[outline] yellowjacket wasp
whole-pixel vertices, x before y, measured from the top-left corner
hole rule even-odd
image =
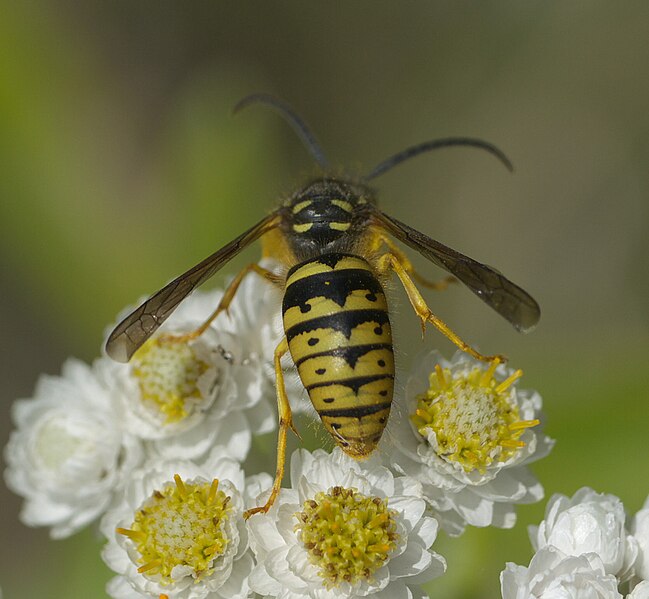
[[[283,478],[287,430],[294,427],[280,363],[283,354],[290,353],[301,380],[326,429],[345,453],[360,460],[373,452],[385,428],[393,396],[394,369],[393,348],[389,314],[383,283],[393,271],[400,280],[423,327],[430,322],[461,350],[483,361],[504,360],[503,356],[485,356],[477,352],[431,312],[413,281],[441,290],[450,279],[431,284],[420,276],[392,237],[415,250],[459,280],[522,333],[534,327],[540,318],[540,308],[531,296],[500,273],[432,239],[378,209],[375,196],[367,183],[405,160],[428,151],[451,146],[470,146],[488,151],[511,170],[509,159],[494,145],[474,138],[448,138],[424,142],[391,156],[358,181],[325,175],[311,182],[251,228],[158,291],[121,322],[109,336],[105,351],[114,359],[124,363],[151,336],[190,292],[203,283],[239,252],[260,238],[264,255],[282,260],[287,271],[281,276],[254,263],[244,268],[231,282],[214,312],[198,330],[176,337],[182,342],[200,335],[222,311],[227,310],[243,278],[252,271],[283,290],[282,314],[285,334],[274,353],[279,420],[279,430],[276,478],[266,505],[247,511],[246,516],[269,509],[277,495]],[[331,169],[310,128],[282,101],[263,93],[245,97],[234,110],[259,102],[278,111],[296,131],[325,174]]]

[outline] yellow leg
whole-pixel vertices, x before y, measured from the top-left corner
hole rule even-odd
[[[453,276],[448,276],[438,281],[430,281],[417,272],[407,256],[388,236],[378,233],[380,242],[386,246],[391,254],[397,258],[404,270],[423,286],[439,291],[445,290],[451,284],[457,283],[457,279]]]
[[[386,253],[379,258],[378,265],[379,271],[384,272],[392,270],[397,274],[408,296],[410,302],[414,310],[421,320],[422,330],[425,332],[426,323],[431,323],[456,346],[476,359],[487,362],[499,361],[500,362],[506,362],[506,358],[501,355],[486,356],[479,353],[464,341],[441,320],[433,314],[410,277],[406,269],[397,256],[391,253]]]
[[[279,493],[284,474],[287,434],[289,428],[299,435],[293,423],[292,414],[285,387],[283,373],[281,365],[281,358],[288,350],[288,343],[285,336],[276,349],[274,355],[274,364],[276,379],[276,389],[278,405],[279,421],[276,474],[269,498],[263,506],[253,508],[244,512],[244,518],[246,519],[255,514],[261,512],[266,513],[273,505]]]
[[[217,307],[204,323],[194,330],[184,334],[170,334],[162,336],[162,340],[182,342],[188,342],[198,337],[208,329],[211,324],[221,312],[228,311],[230,305],[240,285],[247,274],[254,272],[274,284],[281,287],[282,283],[282,279],[271,271],[260,266],[258,264],[252,263],[243,268],[229,285]]]

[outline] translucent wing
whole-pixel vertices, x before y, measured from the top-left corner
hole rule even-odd
[[[226,263],[251,243],[278,225],[279,217],[275,211],[254,226],[186,272],[172,281],[147,300],[119,324],[110,335],[106,344],[106,352],[113,359],[119,362],[127,362],[139,347],[149,338],[170,315],[185,297],[218,271]]]
[[[492,268],[476,261],[434,240],[403,223],[375,209],[373,215],[378,225],[392,235],[459,279],[482,300],[507,320],[520,332],[527,332],[534,328],[540,317],[540,308],[536,301],[525,291]]]

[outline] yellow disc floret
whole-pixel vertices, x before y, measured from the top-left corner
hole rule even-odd
[[[175,475],[173,483],[169,482],[160,490],[155,490],[136,512],[130,529],[118,528],[117,532],[130,538],[140,556],[138,572],[153,577],[164,585],[173,584],[173,569],[181,565],[183,576],[187,576],[187,568],[191,569],[191,575],[197,580],[212,573],[214,560],[224,553],[229,541],[223,529],[230,512],[230,497],[218,489],[218,479],[208,483],[193,483],[183,482],[179,475]]]
[[[466,472],[477,471],[483,474],[491,464],[507,461],[525,444],[520,438],[525,430],[538,424],[538,420],[520,420],[518,408],[514,400],[512,384],[523,375],[519,369],[501,383],[493,377],[499,361],[494,361],[487,370],[477,367],[456,372],[436,364],[435,371],[429,377],[430,387],[424,394],[417,396],[417,410],[410,418],[422,436],[426,438],[431,430],[435,433],[437,454],[446,460],[460,465]]]
[[[145,343],[134,356],[132,372],[138,381],[143,402],[161,413],[165,418],[165,424],[180,422],[191,413],[193,405],[201,402],[203,398],[197,385],[198,379],[210,368],[207,363],[198,359],[190,345],[185,342],[178,342],[171,338],[153,338]]]
[[[352,584],[364,580],[370,580],[372,575],[386,562],[397,541],[395,511],[387,508],[387,500],[362,494],[353,489],[334,487],[328,492],[318,492],[314,499],[305,502],[303,511],[296,513],[298,523],[295,529],[308,554],[310,562],[318,568],[327,588],[335,587],[344,581]]]

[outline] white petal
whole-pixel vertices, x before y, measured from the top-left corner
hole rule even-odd
[[[267,572],[264,564],[257,564],[254,568],[249,578],[249,583],[252,590],[264,596],[273,596],[277,597],[281,593],[283,586],[280,582],[271,577]]]
[[[248,578],[254,566],[254,562],[251,555],[247,554],[234,562],[232,570],[229,577],[225,581],[218,589],[218,594],[225,599],[245,599],[248,595],[249,589]]]
[[[415,542],[409,542],[404,552],[394,559],[390,559],[388,564],[390,571],[391,579],[415,576],[428,568],[432,562],[432,555],[424,548],[419,544]]]

